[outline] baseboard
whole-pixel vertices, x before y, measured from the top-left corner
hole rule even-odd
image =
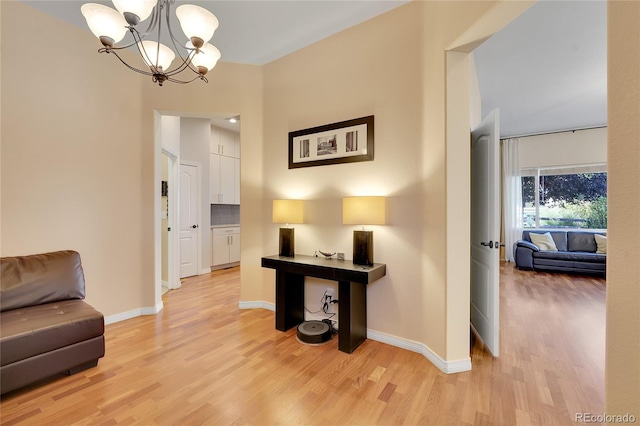
[[[117,314],[112,315],[105,317],[105,325],[111,324],[126,320],[140,316],[147,315],[155,315],[163,309],[163,302],[161,301],[154,307],[144,307],[140,308]]]
[[[262,301],[240,301],[239,304],[239,309],[265,309],[276,312],[275,311],[275,304],[270,302]]]
[[[204,268],[200,270],[199,275],[203,275],[211,273],[212,269],[210,267],[208,268]]]
[[[451,361],[446,361],[434,352],[426,345],[422,343],[394,336],[373,330],[367,328],[367,338],[373,340],[421,354],[427,358],[432,363],[445,374],[451,374],[466,371],[470,371],[472,367],[470,358]]]
[[[212,272],[217,270],[226,269],[237,266],[239,266],[240,262],[234,262],[230,263],[218,265],[215,265],[211,266],[210,271]]]
[[[470,358],[463,359],[459,360],[447,361],[443,359],[435,353],[426,345],[422,343],[406,339],[369,329],[367,329],[367,338],[376,341],[407,350],[418,353],[424,356],[440,370],[446,374],[456,373],[466,371],[470,371],[472,367]],[[239,301],[239,309],[266,309],[271,311],[275,311],[275,304],[263,301]],[[307,315],[307,319],[312,319],[310,315]]]

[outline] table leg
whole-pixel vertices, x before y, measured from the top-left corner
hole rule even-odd
[[[286,331],[304,321],[304,276],[296,274],[287,273],[277,270],[276,275],[276,329],[282,331]]]
[[[341,352],[352,353],[366,338],[367,329],[366,306],[366,285],[364,284],[345,281],[339,281],[338,296],[339,304],[339,340],[338,345]]]

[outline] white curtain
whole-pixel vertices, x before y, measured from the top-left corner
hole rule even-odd
[[[502,165],[503,207],[505,242],[505,256],[507,261],[514,261],[513,244],[521,238],[523,228],[522,207],[522,189],[519,162],[519,138],[502,139]]]

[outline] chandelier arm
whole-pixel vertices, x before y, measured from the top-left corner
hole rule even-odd
[[[146,57],[146,61],[150,64],[151,73],[150,75],[157,74],[164,74],[164,73],[160,71],[157,65],[159,55],[156,56],[156,63],[152,64],[152,62],[149,57],[143,44],[141,43],[136,43],[136,47],[137,47],[140,54],[143,58],[143,62]],[[158,49],[159,51],[159,43],[157,43]]]
[[[177,54],[182,61],[183,65],[181,65],[177,68],[173,70],[166,73],[168,75],[173,75],[180,72],[184,70],[188,67],[192,72],[199,75],[198,71],[192,66],[191,62],[194,55],[198,53],[198,49],[194,48],[184,47],[179,47],[177,38],[173,34],[170,23],[170,7],[168,7],[166,13],[166,21],[169,34],[171,40],[175,50]],[[181,52],[182,48],[189,52],[185,59]]]
[[[196,79],[200,79],[204,81],[205,83],[209,83],[208,82],[207,78],[203,75],[198,74],[197,76],[196,76],[192,79],[187,81],[179,80],[172,78],[168,78],[168,81],[175,83],[183,84],[187,84],[196,80]]]
[[[182,60],[182,64],[179,65],[179,66],[172,70],[167,71],[165,74],[168,76],[174,75],[179,73],[183,71],[188,68],[193,72],[198,75],[200,75],[200,73],[196,70],[195,70],[191,64],[191,60],[192,58],[191,54],[187,57],[186,61],[181,55],[180,57]]]
[[[153,73],[152,73],[148,71],[141,70],[132,66],[127,63],[114,51],[110,51],[102,49],[99,49],[104,52],[109,53],[113,53],[127,68],[131,70],[147,76],[153,76]]]

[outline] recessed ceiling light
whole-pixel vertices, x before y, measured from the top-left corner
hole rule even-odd
[[[230,123],[234,123],[234,124],[239,122],[239,116],[234,116],[236,117],[232,117],[227,119]]]

